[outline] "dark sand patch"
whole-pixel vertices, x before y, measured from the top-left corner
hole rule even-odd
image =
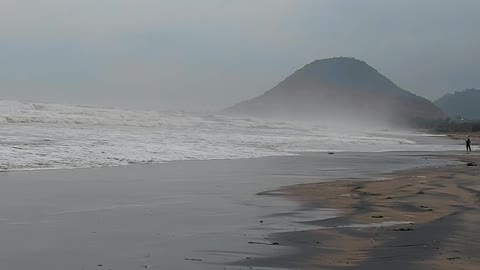
[[[300,185],[280,189],[280,193],[310,206],[337,208],[343,215],[336,218],[309,222],[325,228],[298,232],[283,233],[274,235],[272,240],[284,245],[298,247],[299,253],[272,258],[250,261],[250,265],[283,267],[290,269],[428,269],[463,269],[467,270],[480,269],[480,167],[466,167],[465,162],[480,162],[480,155],[471,154],[457,157],[463,164],[405,171],[388,175],[392,179],[379,181],[364,181],[352,180]],[[387,223],[403,222],[393,226],[382,226],[383,221]]]

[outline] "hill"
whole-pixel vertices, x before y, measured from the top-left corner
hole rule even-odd
[[[436,101],[434,103],[439,107],[452,118],[456,118],[459,116],[462,118],[470,120],[480,120],[480,90],[472,89],[467,89],[467,90],[455,92],[454,94],[447,94],[442,97]]]
[[[240,103],[225,110],[227,114],[246,115],[260,117],[287,119],[312,120],[331,124],[336,123],[344,124],[349,123],[353,124],[363,121],[360,123],[386,124],[390,123],[399,124],[404,124],[416,119],[436,119],[445,117],[444,113],[432,103],[426,99],[415,95],[399,87],[368,64],[354,58],[339,57],[314,61],[300,69],[270,90],[257,97]]]

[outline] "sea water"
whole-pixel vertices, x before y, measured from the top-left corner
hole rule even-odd
[[[252,158],[268,156],[283,156],[294,155],[300,152],[330,152],[347,151],[351,152],[406,151],[421,151],[450,150],[458,148],[457,146],[422,143],[421,138],[426,135],[412,132],[368,128],[344,129],[335,129],[318,123],[288,122],[223,116],[214,114],[177,112],[171,113],[67,105],[34,103],[0,100],[0,170],[54,169],[104,167],[148,163],[160,163],[179,160],[199,160]]]

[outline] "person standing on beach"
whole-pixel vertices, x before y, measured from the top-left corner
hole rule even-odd
[[[467,137],[466,144],[467,152],[471,152],[472,151],[471,148],[471,142],[469,137]]]

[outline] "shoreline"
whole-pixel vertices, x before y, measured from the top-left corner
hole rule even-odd
[[[452,133],[444,134],[449,138],[455,140],[465,140],[468,136],[471,139],[473,144],[480,144],[480,132],[455,132],[457,133]]]
[[[480,226],[480,167],[466,166],[467,161],[480,164],[480,154],[464,154],[459,156],[455,155],[437,155],[438,157],[460,162],[460,164],[444,165],[403,170],[385,174],[384,180],[335,180],[328,182],[295,185],[261,193],[261,195],[284,196],[310,208],[333,208],[341,213],[338,217],[307,222],[306,224],[318,226],[317,229],[281,233],[272,235],[272,240],[296,248],[298,253],[283,255],[272,258],[249,261],[249,265],[296,269],[383,269],[387,264],[390,269],[460,269],[471,270],[480,268],[480,235],[478,227]]]
[[[335,225],[341,218],[333,208],[325,209],[326,202],[287,200],[283,197],[256,196],[260,192],[297,184],[314,185],[310,183],[346,179],[373,179],[382,180],[393,171],[418,168],[429,168],[450,164],[443,156],[458,155],[459,151],[404,151],[338,152],[332,155],[324,152],[309,152],[291,156],[273,156],[257,158],[208,160],[181,160],[158,164],[130,164],[126,166],[3,172],[0,184],[0,231],[6,238],[0,249],[0,268],[15,266],[20,269],[60,269],[73,268],[96,269],[100,264],[115,270],[132,269],[140,265],[155,269],[251,269],[249,265],[262,265],[261,260],[270,260],[263,265],[279,269],[308,269],[294,264],[316,257],[318,250],[304,247],[309,240],[318,238],[317,248],[325,242],[312,228]],[[285,260],[269,259],[277,254],[292,254],[295,248],[302,251]],[[320,225],[311,220],[327,218],[333,223]],[[236,264],[242,260],[248,260],[248,265]],[[428,142],[445,140],[428,138]],[[308,231],[316,234],[304,238]],[[331,234],[331,239],[341,239]],[[346,219],[343,225],[350,225]],[[346,226],[343,230],[352,230]]]
[[[31,172],[54,171],[64,171],[64,172],[80,170],[96,170],[120,168],[136,168],[158,166],[162,166],[167,164],[178,163],[201,162],[224,161],[236,161],[255,160],[269,158],[278,158],[297,157],[305,155],[326,155],[330,153],[339,154],[359,154],[392,153],[403,154],[414,153],[412,154],[431,153],[434,155],[437,153],[452,153],[452,150],[441,150],[436,152],[423,150],[408,151],[398,150],[386,150],[384,151],[339,151],[331,152],[333,151],[311,152],[294,152],[290,155],[274,155],[245,158],[217,159],[208,159],[174,160],[162,162],[146,163],[133,163],[121,165],[90,167],[56,167],[34,168],[8,169],[0,169],[0,173],[16,173]]]
[[[375,153],[352,153],[333,154],[305,153],[297,156],[234,160],[182,161],[149,166],[130,166],[107,168],[31,171],[0,174],[0,232],[5,238],[0,247],[0,268],[60,270],[73,268],[89,270],[98,269],[99,264],[114,270],[133,269],[143,265],[153,269],[251,269],[247,266],[233,265],[240,260],[254,260],[292,252],[292,248],[285,245],[285,241],[278,241],[281,245],[263,245],[273,240],[270,233],[316,228],[302,222],[335,216],[337,212],[305,208],[300,203],[280,197],[256,196],[259,192],[289,185],[324,181],[335,179],[377,176],[397,169],[442,165],[448,162],[436,159],[429,152]]]
[[[346,177],[365,177],[403,168],[426,165],[445,164],[442,160],[431,159],[428,153],[400,153],[338,153],[334,155],[311,153],[286,157],[269,157],[254,159],[175,162],[149,166],[130,166],[106,168],[31,171],[0,174],[0,233],[4,238],[0,248],[0,269],[28,269],[51,270],[76,269],[95,270],[101,264],[104,269],[127,270],[141,266],[153,269],[251,269],[231,264],[246,258],[266,258],[281,252],[293,251],[288,246],[253,244],[249,242],[269,242],[266,236],[273,232],[283,232],[313,227],[295,224],[293,220],[299,222],[335,216],[335,212],[304,209],[299,203],[279,197],[256,196],[258,192],[294,184],[317,182]]]

